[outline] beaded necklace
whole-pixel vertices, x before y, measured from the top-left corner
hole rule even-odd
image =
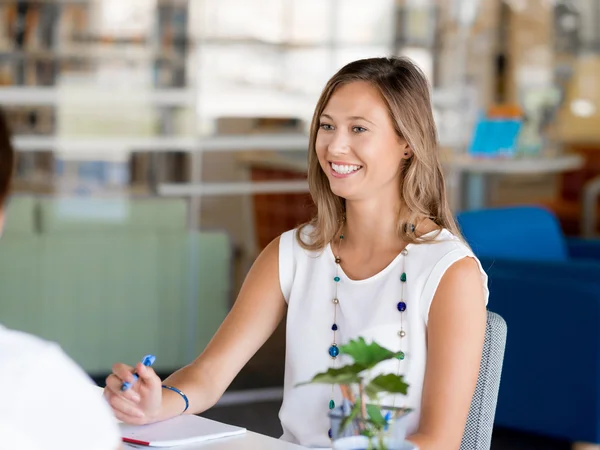
[[[333,323],[331,328],[333,335],[333,339],[328,351],[331,358],[333,367],[334,367],[339,353],[339,348],[336,339],[336,332],[338,331],[337,318],[337,310],[339,305],[338,290],[338,285],[341,281],[340,272],[341,259],[340,255],[341,245],[344,238],[343,232],[340,232],[337,250],[337,255],[335,255],[335,264],[336,266],[335,275],[333,279],[335,287],[334,296],[332,301],[334,310],[333,315]],[[400,284],[400,301],[397,303],[396,307],[400,314],[400,328],[397,334],[400,340],[400,347],[398,361],[397,374],[400,374],[401,364],[405,357],[403,349],[403,340],[406,336],[406,332],[404,328],[404,317],[407,307],[404,294],[407,277],[405,270],[406,257],[408,253],[408,249],[406,247],[401,250],[402,260],[402,270],[399,278]],[[335,402],[333,397],[334,391],[334,386],[332,385],[331,397],[329,403],[329,410],[335,409]],[[328,435],[331,440],[332,436],[331,427],[328,431]],[[396,397],[394,395],[393,409],[395,406],[395,401]],[[412,229],[414,232],[414,225]]]

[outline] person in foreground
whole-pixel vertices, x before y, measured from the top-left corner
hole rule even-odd
[[[308,181],[317,212],[311,222],[281,235],[264,249],[249,272],[235,304],[209,345],[195,361],[168,377],[163,383],[178,390],[161,389],[161,381],[149,367],[115,364],[104,392],[119,419],[129,423],[140,424],[164,420],[182,413],[188,398],[187,414],[202,412],[214,405],[243,366],[266,341],[287,312],[287,328],[284,396],[280,414],[284,440],[307,446],[330,447],[328,409],[331,398],[339,405],[341,392],[326,385],[295,386],[336,365],[337,347],[358,335],[395,351],[404,351],[405,359],[377,369],[402,374],[410,386],[407,394],[385,398],[383,404],[412,407],[408,439],[422,449],[459,449],[478,375],[486,325],[487,276],[461,236],[450,211],[438,155],[438,146],[426,77],[413,63],[403,58],[373,58],[353,62],[340,69],[326,85],[317,104],[310,131]],[[130,381],[135,370],[143,381],[125,393],[119,391],[122,381]]]
[[[20,450],[64,450],[85,448],[92,450],[113,450],[122,448],[119,427],[110,408],[90,379],[62,350],[57,344],[20,331],[8,329],[0,325],[0,448]],[[4,211],[13,170],[14,154],[5,117],[0,109],[0,232],[3,228],[5,216]]]

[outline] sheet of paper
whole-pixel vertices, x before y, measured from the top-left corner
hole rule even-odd
[[[130,440],[137,441],[142,445],[147,445],[153,447],[166,447],[189,444],[243,434],[247,431],[243,428],[220,423],[212,420],[193,415],[182,415],[166,421],[140,426],[120,424],[121,432],[122,437]]]

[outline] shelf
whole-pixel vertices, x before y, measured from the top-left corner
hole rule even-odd
[[[69,96],[69,102],[86,103],[92,104],[122,102],[122,98],[106,94],[113,94],[126,95],[127,102],[149,102],[159,106],[194,106],[197,102],[198,90],[189,88],[177,89],[151,89],[137,92],[129,90],[122,92],[118,90],[102,90],[86,92],[85,96],[79,96],[75,97]],[[62,100],[61,95],[69,95],[69,88],[43,87],[0,87],[0,104],[5,106],[10,105],[18,106],[25,105],[56,105]],[[442,90],[438,88],[431,93],[432,104],[439,107],[456,105],[460,100],[460,93],[453,89]],[[247,86],[248,90],[256,89],[262,95],[266,94],[288,96],[291,94],[273,89],[266,89],[260,86]],[[78,90],[78,86],[73,86],[74,90]],[[300,97],[307,97],[307,95],[300,95]],[[297,98],[298,94],[293,96]]]
[[[189,152],[266,150],[291,151],[306,150],[308,146],[308,136],[301,134],[252,134],[250,135],[222,135],[202,137],[174,137],[162,136],[131,138],[109,138],[105,137],[65,138],[38,136],[18,136],[13,138],[13,144],[17,151],[27,152],[44,150],[70,153],[124,153],[140,151],[147,152]]]
[[[96,61],[103,61],[114,62],[115,60],[126,63],[143,63],[150,64],[156,61],[167,61],[174,65],[184,67],[186,63],[185,58],[177,56],[175,52],[167,50],[147,50],[136,52],[132,50],[131,46],[127,48],[115,45],[116,48],[109,48],[108,44],[87,50],[76,48],[56,51],[43,49],[19,51],[4,49],[0,50],[0,60],[42,60],[63,62],[71,60]]]
[[[75,96],[69,88],[21,87],[0,87],[0,103],[4,106],[30,106],[57,105],[64,99],[68,99],[69,104],[91,104],[124,102],[128,104],[135,103],[150,103],[156,106],[186,106],[190,107],[196,105],[197,90],[191,89],[152,89],[137,92],[129,90],[118,91],[118,89],[110,90],[105,89],[89,90],[82,97],[78,91]],[[73,90],[79,90],[80,86],[74,85]]]

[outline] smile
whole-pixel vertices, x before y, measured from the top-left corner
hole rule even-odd
[[[362,166],[358,165],[354,165],[338,164],[331,162],[330,161],[330,165],[331,167],[333,172],[340,175],[348,175],[356,172],[362,168]]]

